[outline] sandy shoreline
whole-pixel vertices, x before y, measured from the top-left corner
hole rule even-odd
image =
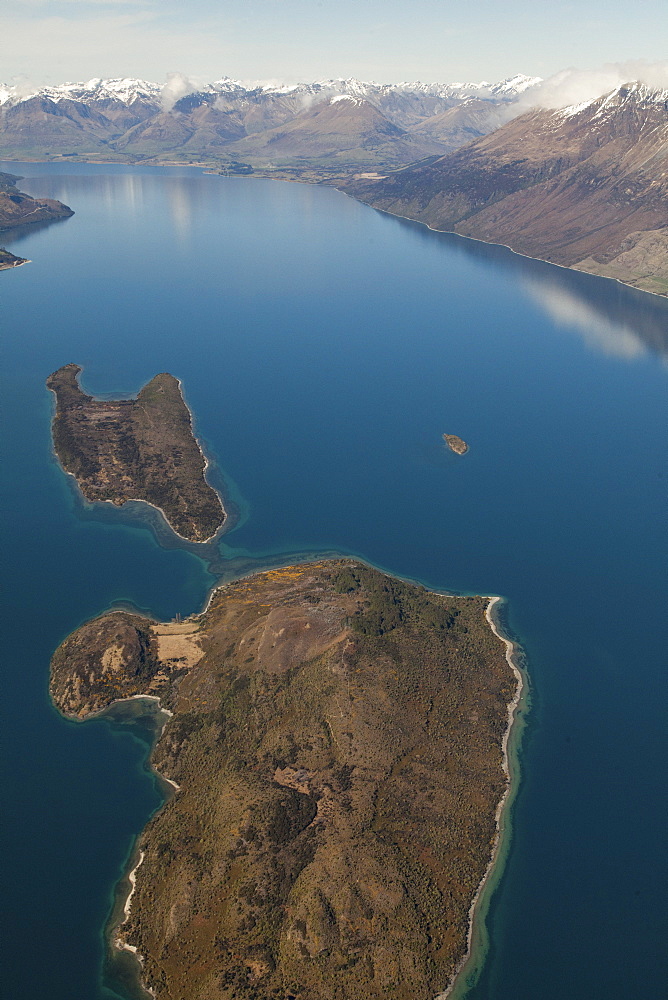
[[[495,811],[496,832],[487,868],[473,898],[469,911],[469,924],[467,936],[467,949],[444,992],[437,995],[433,1000],[445,1000],[453,995],[470,960],[475,957],[474,940],[479,920],[486,915],[480,911],[479,904],[489,880],[495,869],[501,850],[504,845],[504,834],[508,836],[508,829],[503,827],[502,822],[509,797],[516,789],[518,775],[512,773],[509,751],[509,742],[517,717],[517,711],[527,687],[527,682],[515,659],[520,647],[500,632],[493,614],[493,609],[505,599],[499,596],[492,596],[486,610],[485,617],[493,632],[506,646],[506,659],[516,679],[516,688],[507,710],[508,721],[502,741],[503,769],[506,776],[506,787]]]
[[[116,950],[132,954],[138,963],[141,970],[145,960],[136,947],[126,942],[122,936],[122,928],[127,922],[129,918],[131,910],[132,899],[136,889],[137,872],[143,861],[145,856],[144,852],[140,851],[137,862],[132,869],[126,876],[130,884],[130,890],[125,901],[123,909],[123,918],[120,923],[115,929],[115,936],[113,941],[113,945]],[[151,988],[146,986],[140,979],[141,989],[149,996],[154,997],[155,993]]]

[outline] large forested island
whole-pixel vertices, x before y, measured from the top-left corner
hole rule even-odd
[[[153,765],[180,788],[151,822],[140,840],[135,885],[126,921],[111,930],[116,947],[136,948],[143,960],[143,981],[159,1000],[264,1000],[271,997],[310,1000],[429,1000],[446,987],[466,951],[469,908],[488,865],[496,834],[495,812],[507,786],[504,739],[517,682],[502,643],[486,621],[487,598],[441,596],[349,560],[331,560],[258,574],[217,588],[204,614],[164,625],[126,612],[111,612],[84,625],[63,642],[52,659],[51,690],[56,705],[68,716],[84,718],[120,699],[147,693],[173,712],[153,753]]]
[[[74,476],[85,498],[90,501],[109,501],[119,506],[129,500],[142,500],[160,509],[175,532],[191,542],[204,542],[213,537],[224,522],[226,515],[218,495],[205,479],[205,459],[193,434],[191,416],[183,398],[178,380],[168,373],[157,374],[134,399],[100,400],[84,393],[78,384],[79,366],[69,363],[48,377],[47,385],[56,395],[56,411],[53,422],[54,448],[63,468]]]

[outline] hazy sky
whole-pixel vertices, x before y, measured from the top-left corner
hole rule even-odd
[[[542,0],[317,0],[51,0],[0,0],[0,80],[9,83],[17,77],[36,84],[88,79],[95,76],[137,76],[162,82],[169,72],[179,72],[203,82],[226,76],[244,80],[267,79],[289,82],[346,76],[382,82],[411,81],[498,80],[518,72],[545,77],[570,65],[585,68],[629,60],[662,60],[668,52],[668,13],[665,0],[583,0],[559,4]]]

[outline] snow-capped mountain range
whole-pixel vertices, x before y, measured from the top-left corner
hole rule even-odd
[[[198,86],[174,73],[164,85],[138,79],[98,79],[37,89],[22,85],[0,86],[0,156],[7,160],[40,159],[155,164],[198,164],[225,173],[254,173],[335,184],[382,209],[443,229],[513,247],[522,253],[616,278],[668,295],[668,181],[665,168],[668,145],[668,88],[631,81],[585,100],[590,84],[572,86],[520,75],[495,83],[371,83],[348,78],[290,85],[250,84],[227,78]],[[568,107],[559,99],[569,93]]]
[[[227,77],[200,86],[176,75],[163,85],[149,81],[130,78],[103,79],[94,78],[86,82],[66,83],[54,86],[32,87],[26,84],[6,85],[0,84],[0,105],[12,105],[37,97],[44,97],[55,102],[66,99],[90,104],[102,100],[116,100],[128,105],[138,100],[161,103],[174,97],[179,98],[191,93],[231,95],[308,96],[345,94],[373,101],[374,96],[386,96],[392,93],[420,95],[445,99],[463,100],[472,96],[485,98],[512,99],[541,82],[541,78],[519,74],[500,82],[491,84],[485,81],[477,83],[439,83],[403,82],[395,84],[382,84],[361,81],[354,78],[319,81],[291,85],[259,84],[251,86]]]
[[[334,172],[395,166],[448,151],[494,129],[520,112],[520,103],[541,80],[521,74],[497,83],[415,83],[381,84],[351,79],[324,80],[286,86],[269,83],[248,84],[225,77],[200,86],[178,74],[171,74],[164,85],[140,79],[97,79],[36,88],[22,84],[0,86],[0,151],[5,157],[56,158],[64,156],[121,161],[206,163],[226,168],[241,163],[245,169],[317,169]],[[452,122],[446,115],[457,112]]]
[[[163,84],[137,79],[96,79],[35,89],[24,85],[0,86],[0,155],[7,159],[54,159],[68,157],[109,162],[196,163],[233,172],[309,172],[309,179],[337,179],[355,172],[384,171],[450,153],[496,131],[531,108],[541,105],[554,85],[520,74],[496,83],[412,83],[382,84],[351,79],[324,80],[286,86],[267,83],[249,84],[226,77],[200,86],[175,73]],[[665,103],[668,94],[637,83],[615,88],[607,97],[551,111],[545,128],[558,129],[561,122],[592,114],[589,130],[602,129],[607,116],[628,105]]]

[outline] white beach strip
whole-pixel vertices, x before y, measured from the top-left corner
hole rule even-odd
[[[142,863],[145,856],[144,852],[140,852],[137,863],[128,876],[131,887],[124,906],[124,917],[118,929],[119,932],[116,937],[114,943],[115,947],[120,951],[126,951],[132,954],[137,960],[142,967],[145,959],[139,952],[136,946],[130,944],[123,940],[120,932],[123,926],[127,921],[130,914],[132,898],[134,894],[136,886],[136,874],[139,867]],[[141,988],[148,994],[154,997],[155,993],[153,989],[141,983]]]
[[[158,773],[161,779],[166,782],[170,785],[176,790],[180,790],[180,786],[173,780],[163,775],[159,772],[155,772]]]
[[[136,873],[143,861],[145,856],[144,852],[140,852],[137,863],[128,876],[129,881],[131,886],[130,891],[126,900],[124,908],[124,918],[123,923],[126,922],[130,914],[132,898],[136,888]],[[136,952],[136,948],[132,950]]]
[[[215,539],[223,526],[224,521],[210,537],[201,541],[195,541],[180,534],[173,526],[162,508],[145,499],[129,497],[124,499],[120,504],[116,503],[112,500],[90,500],[83,494],[76,478],[73,474],[63,470],[73,478],[82,497],[89,504],[110,504],[118,509],[128,503],[141,503],[152,508],[160,513],[169,529],[175,535],[182,540],[192,545],[202,545],[210,543],[214,539]],[[222,501],[217,491],[211,487],[219,498],[222,508]],[[223,512],[225,520],[227,520],[227,513],[223,507]]]
[[[467,949],[459,963],[445,991],[434,998],[434,1000],[446,1000],[451,994],[457,984],[459,976],[471,957],[477,907],[483,890],[495,866],[501,846],[501,818],[511,790],[511,779],[508,749],[509,740],[516,717],[516,711],[524,691],[524,677],[515,661],[517,645],[499,632],[493,617],[493,608],[504,599],[496,595],[490,598],[485,614],[486,619],[493,632],[506,646],[506,659],[511,668],[516,679],[516,688],[512,699],[508,705],[507,716],[508,720],[502,742],[502,765],[506,780],[506,786],[495,812],[496,831],[489,861],[486,870],[473,898],[468,916]]]
[[[193,414],[185,400],[182,383],[181,379],[177,379],[178,385],[181,398],[189,414],[190,426],[193,437],[204,461],[204,465],[203,474],[206,484],[211,488],[218,498],[222,510],[223,520],[212,536],[202,542],[194,544],[206,544],[214,539],[229,519],[229,515],[224,505],[223,499],[219,492],[210,484],[206,478],[206,473],[211,463],[203,448],[199,439],[195,437],[193,423]]]

